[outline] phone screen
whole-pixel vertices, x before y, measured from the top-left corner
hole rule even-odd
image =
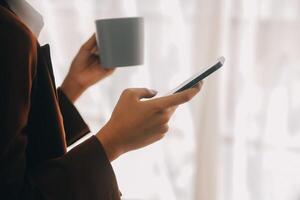
[[[212,66],[208,67],[185,81],[177,87],[169,92],[168,94],[172,94],[177,93],[183,91],[192,87],[205,78],[216,71],[223,66],[224,62],[225,62],[225,58],[224,57],[220,57],[217,61],[217,63]]]

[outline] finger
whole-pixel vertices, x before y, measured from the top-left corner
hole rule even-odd
[[[176,110],[178,107],[179,106],[172,106],[174,107],[170,107],[169,110],[170,115],[173,115]]]
[[[189,101],[200,91],[202,84],[202,82],[200,82],[193,87],[189,89],[185,90],[181,92],[166,96],[158,98],[151,100],[148,101],[148,103],[152,104],[154,108],[161,109],[165,109],[170,107],[177,106],[184,103]]]
[[[156,117],[157,120],[155,121],[159,124],[167,124],[169,121],[172,115],[172,111],[171,113],[169,109],[167,109],[156,113],[155,117]]]
[[[104,72],[104,77],[109,76],[116,70],[114,69],[108,69],[102,68],[102,69]]]
[[[96,69],[96,72],[100,74],[102,74],[106,76],[108,76],[112,74],[116,69],[117,68],[103,68],[103,67],[100,62],[99,58],[97,58],[96,55],[93,61],[90,66],[95,69]]]
[[[89,60],[90,58],[91,62],[95,63],[94,62],[100,63],[100,57],[98,55],[92,54],[91,56],[90,54]]]
[[[96,38],[95,33],[82,45],[82,49],[91,51],[94,47],[95,48],[97,41],[96,43]]]
[[[146,144],[149,145],[154,143],[162,139],[163,139],[166,134],[165,132],[165,128],[158,128],[152,131],[154,132],[151,132],[152,134],[153,135],[146,140]]]
[[[164,138],[165,133],[167,133],[169,129],[169,128],[168,124],[165,124],[161,125],[158,127],[153,131],[154,133],[154,135],[155,133],[160,140],[163,136]]]
[[[97,56],[99,55],[99,51],[97,45],[96,45],[91,49],[91,53]]]
[[[131,89],[127,89],[127,91],[128,93],[133,95],[135,98],[140,99],[145,98],[149,98],[154,97],[157,93],[157,91],[151,89],[143,88],[129,88]]]
[[[201,81],[199,82],[192,87],[193,88],[198,88],[200,90],[203,84],[203,81]]]
[[[170,118],[177,108],[179,106],[173,106],[171,107],[157,111],[156,113],[160,115],[165,116]]]
[[[109,74],[113,73],[116,69],[117,68],[110,68],[112,69],[107,68],[106,70],[106,68],[102,68],[105,72]]]
[[[99,57],[94,55],[91,59],[92,59],[92,62],[90,66],[95,69],[96,69],[97,72],[101,74],[105,74],[105,76],[111,75],[116,69],[117,68],[104,68],[101,64],[100,58]]]
[[[163,124],[168,123],[172,116],[176,110],[178,106],[174,106],[163,110],[160,110],[155,113],[155,115],[157,119],[157,121],[155,121],[161,124]]]

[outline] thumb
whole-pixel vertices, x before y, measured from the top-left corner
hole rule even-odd
[[[137,99],[148,98],[154,97],[157,93],[158,92],[152,89],[142,88],[133,88],[131,89],[130,89],[134,95]]]
[[[84,50],[92,51],[93,50],[98,46],[96,46],[97,42],[96,44],[96,39],[95,32],[82,46],[81,48]]]

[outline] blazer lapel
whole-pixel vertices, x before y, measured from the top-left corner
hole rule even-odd
[[[55,80],[53,70],[51,59],[50,49],[50,45],[48,44],[45,45],[40,47],[41,58],[44,60],[45,64],[46,68],[47,67],[50,77],[52,83],[55,88],[56,88]],[[57,98],[57,92],[55,89],[55,94]]]

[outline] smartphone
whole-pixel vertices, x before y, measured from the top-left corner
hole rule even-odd
[[[183,91],[192,87],[202,80],[216,71],[222,67],[225,61],[225,59],[222,55],[213,66],[210,66],[201,71],[197,73],[193,76],[185,81],[177,87],[166,94],[168,94],[168,95],[177,93]]]

